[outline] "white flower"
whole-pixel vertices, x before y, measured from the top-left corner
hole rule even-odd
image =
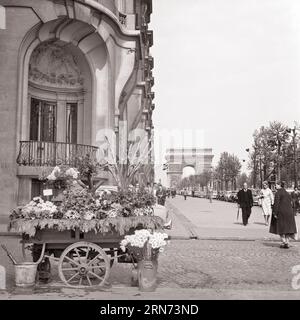
[[[56,177],[53,173],[53,171],[51,174],[47,176],[47,179],[50,180],[56,180]]]
[[[108,217],[110,218],[114,218],[117,217],[117,211],[113,209],[114,210],[110,210],[108,213]]]
[[[95,214],[93,212],[89,211],[85,213],[83,217],[85,220],[93,220],[91,219],[95,218]]]
[[[79,175],[79,173],[76,169],[72,168],[68,168],[70,169],[66,170],[65,174],[68,176],[72,177],[73,179],[77,179]]]

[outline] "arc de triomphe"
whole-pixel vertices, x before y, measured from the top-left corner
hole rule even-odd
[[[178,183],[182,178],[183,171],[185,167],[193,167],[195,171],[195,174],[200,174],[206,170],[210,170],[212,165],[212,160],[214,156],[211,148],[180,148],[176,149],[172,148],[166,150],[166,159],[168,163],[167,178],[168,176],[168,183],[170,187],[176,187]]]

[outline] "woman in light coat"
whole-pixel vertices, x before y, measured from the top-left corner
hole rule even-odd
[[[263,184],[263,188],[260,192],[260,203],[262,208],[262,212],[264,217],[265,223],[267,225],[269,224],[269,220],[272,213],[272,207],[274,203],[274,198],[273,193],[269,187],[267,181],[264,181]]]

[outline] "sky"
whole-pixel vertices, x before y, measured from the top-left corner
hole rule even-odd
[[[187,0],[183,1],[171,0],[153,0],[153,11],[149,28],[154,31],[154,46],[150,49],[154,59],[153,73],[155,80],[155,110],[153,116],[155,130],[156,162],[163,162],[164,149],[170,146],[170,142],[161,142],[162,132],[173,131],[185,133],[191,138],[175,139],[173,146],[184,147],[207,147],[213,149],[214,158],[213,165],[217,164],[221,152],[225,151],[236,154],[240,160],[249,159],[245,149],[251,147],[254,130],[274,120],[280,121],[291,127],[300,118],[300,0]],[[166,181],[166,172],[157,167],[157,178]],[[201,135],[201,139],[192,139],[191,132],[193,137]],[[242,170],[247,170],[246,161]]]

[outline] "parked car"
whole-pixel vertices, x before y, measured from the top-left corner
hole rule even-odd
[[[224,201],[230,202],[231,192],[232,191],[225,191],[224,194]]]
[[[225,195],[224,191],[220,191],[218,195],[218,200],[223,201],[225,201]]]
[[[203,191],[195,191],[195,197],[201,198],[205,198],[205,192]]]
[[[218,196],[218,192],[217,191],[213,191],[212,194],[212,199],[217,199]]]
[[[230,195],[229,200],[231,202],[237,202],[238,198],[237,197],[237,191],[232,191]]]

